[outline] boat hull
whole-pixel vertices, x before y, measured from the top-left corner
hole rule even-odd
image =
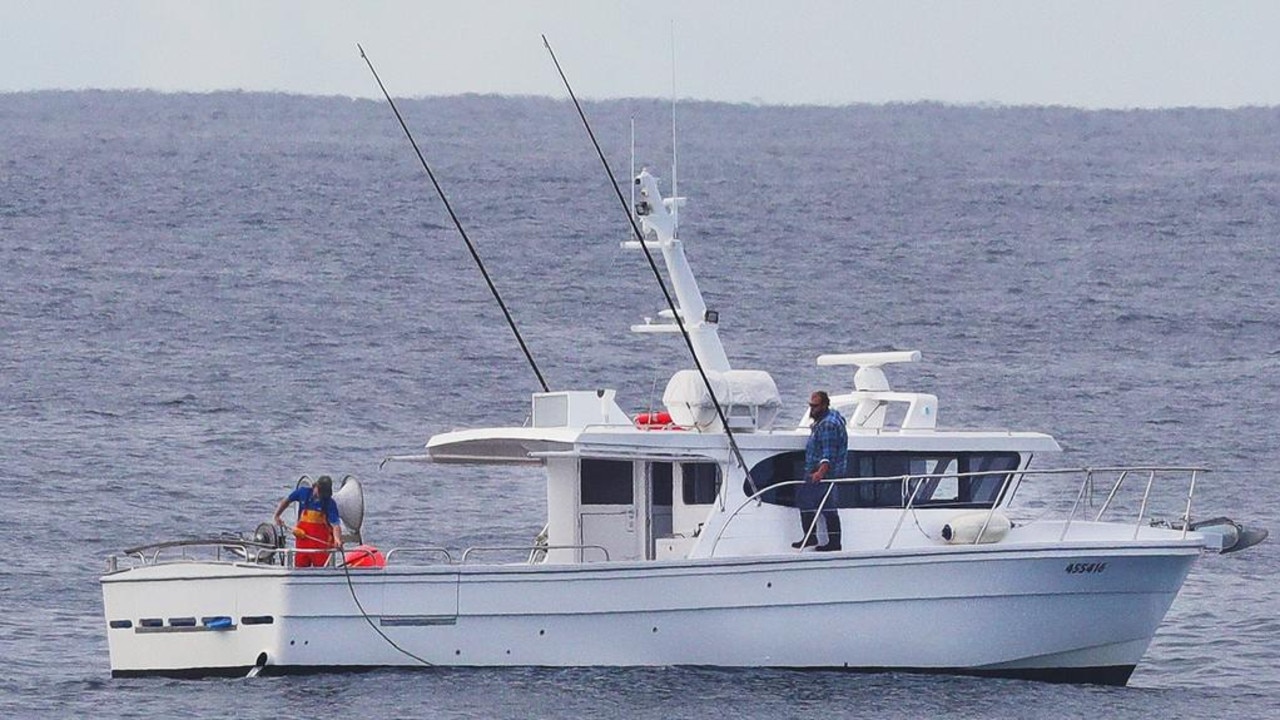
[[[1191,542],[1118,546],[1078,544],[1015,548],[982,547],[901,552],[817,554],[662,563],[621,563],[563,566],[430,566],[417,568],[293,570],[275,566],[199,563],[147,566],[106,575],[102,580],[113,676],[188,676],[331,671],[393,666],[695,666],[917,671],[1123,685],[1146,649],[1200,550]]]

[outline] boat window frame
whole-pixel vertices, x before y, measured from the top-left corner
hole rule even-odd
[[[884,477],[889,479],[874,482],[837,484],[831,498],[838,509],[903,509],[916,483],[905,486],[899,478],[904,475],[929,473],[945,460],[944,468],[959,474],[974,472],[971,468],[985,466],[994,474],[979,478],[956,477],[957,498],[931,501],[928,487],[918,491],[912,506],[917,508],[986,509],[1000,505],[1009,491],[1008,478],[1025,465],[1023,453],[1009,450],[967,451],[849,450],[846,477]],[[775,484],[802,478],[805,451],[791,450],[770,456],[753,465],[751,476],[757,488],[762,491]],[[760,499],[768,504],[794,508],[796,485],[790,485],[760,494]],[[749,497],[754,492],[745,479],[742,492]],[[934,461],[933,469],[917,465]],[[932,481],[935,489],[942,484],[938,479]],[[975,496],[987,498],[975,500]]]

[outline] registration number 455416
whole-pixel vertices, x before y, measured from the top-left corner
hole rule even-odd
[[[1090,562],[1088,563],[1071,563],[1067,565],[1065,571],[1069,574],[1096,574],[1104,572],[1107,566],[1107,562]]]

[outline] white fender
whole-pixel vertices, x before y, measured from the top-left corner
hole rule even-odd
[[[950,519],[942,528],[942,537],[948,544],[958,544],[995,543],[1001,541],[1013,526],[1011,520],[1001,512],[976,511],[960,514]]]

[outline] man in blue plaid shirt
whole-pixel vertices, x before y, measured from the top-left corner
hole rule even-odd
[[[791,545],[797,549],[817,545],[816,551],[837,551],[841,549],[841,530],[835,486],[822,481],[827,478],[840,478],[846,475],[848,440],[845,420],[838,412],[830,408],[830,400],[826,391],[816,391],[810,396],[809,409],[811,421],[811,434],[807,444],[804,470],[806,483],[798,487],[796,496],[804,537]],[[816,520],[819,506],[823,507],[822,516],[826,525],[827,542],[818,546]],[[828,488],[832,493],[827,496]]]

